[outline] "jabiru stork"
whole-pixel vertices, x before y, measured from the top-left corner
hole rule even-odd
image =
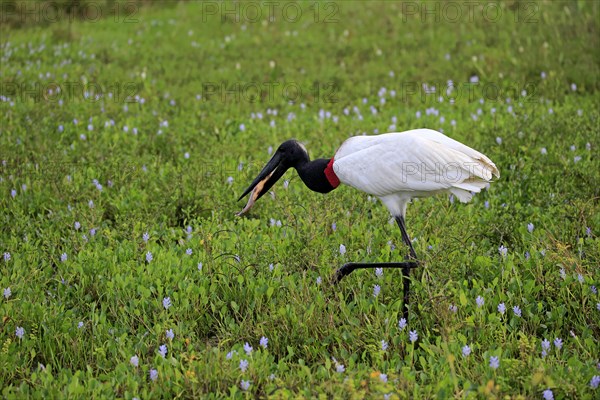
[[[428,129],[416,129],[408,131],[369,136],[355,136],[348,139],[342,144],[331,159],[316,159],[311,161],[304,145],[296,140],[289,140],[282,143],[267,164],[238,200],[251,193],[248,202],[238,216],[248,212],[259,198],[263,196],[284,174],[289,168],[295,168],[305,185],[311,190],[322,193],[328,193],[343,183],[380,199],[395,219],[401,231],[402,238],[409,251],[408,262],[398,263],[348,263],[338,270],[336,281],[358,268],[390,267],[403,268],[404,282],[404,317],[408,320],[409,271],[418,265],[418,259],[406,229],[405,221],[406,207],[412,198],[429,196],[449,192],[462,202],[469,202],[473,195],[488,187],[493,176],[499,177],[499,170],[487,156],[437,131]]]

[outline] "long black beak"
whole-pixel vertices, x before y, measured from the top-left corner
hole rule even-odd
[[[240,197],[238,201],[251,192],[249,199],[243,210],[236,214],[236,215],[240,216],[250,210],[256,201],[266,193],[283,175],[289,167],[287,167],[282,163],[283,159],[280,153],[277,151],[271,159]]]

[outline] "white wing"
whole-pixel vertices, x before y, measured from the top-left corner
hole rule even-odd
[[[340,181],[367,193],[380,197],[393,213],[398,210],[393,210],[389,203],[400,202],[402,216],[405,204],[410,198],[432,195],[445,191],[451,191],[462,202],[470,201],[473,192],[479,192],[487,186],[493,175],[499,176],[498,170],[492,161],[481,153],[436,131],[425,129],[418,129],[399,133],[391,133],[374,136],[356,136],[345,141],[335,154],[333,168]]]

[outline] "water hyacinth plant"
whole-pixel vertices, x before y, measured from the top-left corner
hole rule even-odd
[[[7,399],[38,398],[471,398],[592,399],[600,397],[597,340],[600,323],[600,238],[598,130],[598,2],[453,2],[451,7],[424,2],[153,2],[3,2],[0,44],[0,235],[1,393]],[[408,318],[402,317],[403,281],[399,270],[356,271],[334,286],[333,272],[345,262],[399,262],[408,254],[378,198],[341,188],[325,197],[306,189],[294,170],[273,186],[246,218],[235,218],[238,197],[283,140],[295,138],[308,147],[311,158],[331,158],[345,138],[427,127],[488,154],[503,175],[466,205],[446,196],[413,200],[406,223],[422,265],[411,271],[411,299]],[[420,172],[449,173],[442,163]]]

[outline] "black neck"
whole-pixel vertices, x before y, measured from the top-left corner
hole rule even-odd
[[[310,161],[306,160],[298,163],[295,167],[300,177],[307,187],[312,190],[321,193],[327,193],[333,190],[334,188],[328,181],[324,172],[330,160],[328,159],[315,159],[317,160]]]

